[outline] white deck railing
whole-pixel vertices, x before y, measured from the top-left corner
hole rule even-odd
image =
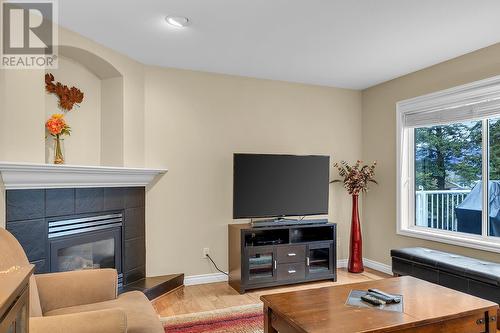
[[[455,214],[455,210],[456,206],[463,202],[470,190],[435,190],[431,191],[416,191],[416,225],[421,226],[453,231],[457,231],[457,222]]]

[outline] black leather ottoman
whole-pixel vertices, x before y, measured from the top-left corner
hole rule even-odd
[[[391,250],[392,263],[392,270],[395,275],[409,275],[453,289],[495,302],[500,304],[500,264],[480,260],[472,258],[425,248],[417,247],[409,248],[395,249]],[[498,326],[500,330],[500,322]]]

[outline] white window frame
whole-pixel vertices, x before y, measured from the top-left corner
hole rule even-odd
[[[482,228],[482,235],[476,235],[451,231],[434,229],[415,225],[415,217],[414,140],[414,128],[405,128],[404,123],[405,115],[409,113],[422,112],[434,109],[444,109],[464,105],[472,101],[487,98],[498,98],[500,94],[500,76],[490,78],[438,92],[402,101],[396,103],[397,145],[396,159],[397,175],[397,234],[422,239],[455,245],[471,248],[500,253],[500,237],[487,236],[488,214],[483,213]],[[488,132],[487,120],[483,120],[483,162],[482,167],[483,179],[487,178],[489,159],[484,157],[488,155]],[[483,211],[489,209],[487,188],[489,183],[483,180]]]

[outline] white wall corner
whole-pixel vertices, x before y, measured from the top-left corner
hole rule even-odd
[[[337,268],[346,268],[348,263],[348,259],[338,259],[337,262]]]
[[[392,270],[392,266],[390,265],[384,264],[367,258],[363,258],[363,262],[365,266],[372,269],[386,274],[393,275]]]
[[[392,266],[381,263],[367,258],[363,258],[363,263],[365,267],[387,274],[392,275]],[[338,260],[337,261],[337,267],[340,268],[347,268],[348,263],[348,259],[340,259]]]

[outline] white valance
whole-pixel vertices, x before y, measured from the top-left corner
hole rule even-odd
[[[496,117],[500,117],[500,76],[499,76],[475,82],[434,93],[418,97],[396,103],[402,125],[407,128],[429,126],[445,124]]]

